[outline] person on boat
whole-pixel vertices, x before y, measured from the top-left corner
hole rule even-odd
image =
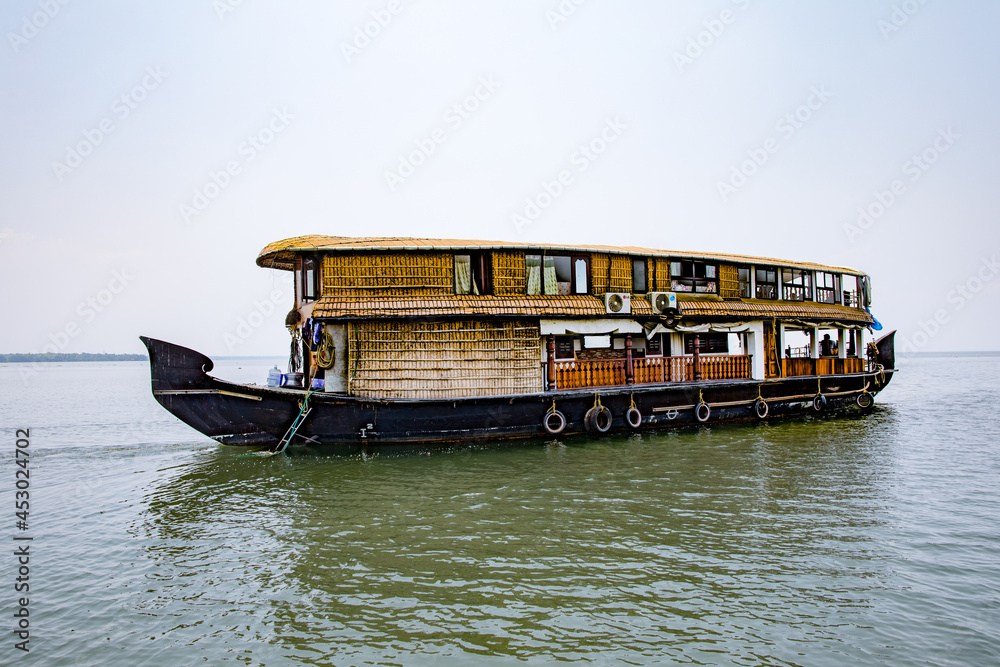
[[[825,334],[823,340],[820,341],[820,356],[835,356],[837,353],[837,347],[835,342],[831,338],[829,334]]]

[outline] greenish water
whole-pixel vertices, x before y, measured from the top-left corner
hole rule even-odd
[[[979,665],[1000,663],[1000,468],[997,457],[1000,358],[906,359],[873,414],[862,418],[696,429],[628,437],[458,449],[362,459],[330,457],[320,450],[295,450],[287,457],[258,458],[216,445],[178,422],[152,402],[145,363],[55,365],[22,382],[16,365],[0,366],[0,423],[7,434],[0,497],[13,516],[14,428],[31,427],[31,652],[24,656],[5,627],[0,663],[29,665],[322,664],[484,665],[588,661],[598,664]],[[216,375],[263,382],[269,363],[221,362]],[[0,557],[4,614],[13,629],[13,558]],[[18,535],[11,515],[3,540]]]

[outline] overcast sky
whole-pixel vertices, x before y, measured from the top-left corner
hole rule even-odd
[[[6,0],[0,9],[0,278],[0,351],[142,352],[139,334],[171,340],[215,355],[282,355],[288,347],[282,318],[293,300],[285,274],[256,268],[255,256],[270,241],[303,234],[415,236],[642,245],[656,248],[744,253],[854,267],[872,274],[875,317],[900,332],[899,345],[924,350],[996,350],[1000,300],[997,159],[1000,154],[1000,4],[994,2],[893,0],[782,1],[434,0],[352,2],[212,0],[160,3]]]

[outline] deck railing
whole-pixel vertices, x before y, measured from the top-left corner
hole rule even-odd
[[[556,361],[556,389],[569,389],[604,386],[627,385],[627,361],[623,359],[594,360]],[[693,357],[643,357],[633,359],[633,384],[644,384],[695,381]],[[751,355],[700,355],[701,379],[708,380],[743,379],[751,377]]]
[[[834,375],[852,373],[860,373],[865,371],[865,364],[863,359],[856,357],[841,359],[834,357],[822,357],[817,359],[809,358],[790,358],[786,357],[783,361],[783,377],[789,377],[819,375]]]

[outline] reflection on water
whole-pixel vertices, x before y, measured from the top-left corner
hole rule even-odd
[[[691,430],[623,438],[360,459],[316,456],[313,452],[262,461],[221,450],[197,464],[171,471],[147,490],[148,513],[141,528],[149,539],[148,553],[169,581],[191,576],[193,591],[213,590],[259,622],[252,634],[285,645],[298,659],[362,661],[377,658],[474,654],[528,658],[578,659],[611,654],[709,660],[716,650],[754,662],[761,650],[795,663],[795,642],[827,640],[872,609],[866,592],[886,575],[871,531],[885,520],[885,469],[892,464],[893,411],[884,409],[867,419]],[[172,605],[180,592],[169,586],[145,605]]]

